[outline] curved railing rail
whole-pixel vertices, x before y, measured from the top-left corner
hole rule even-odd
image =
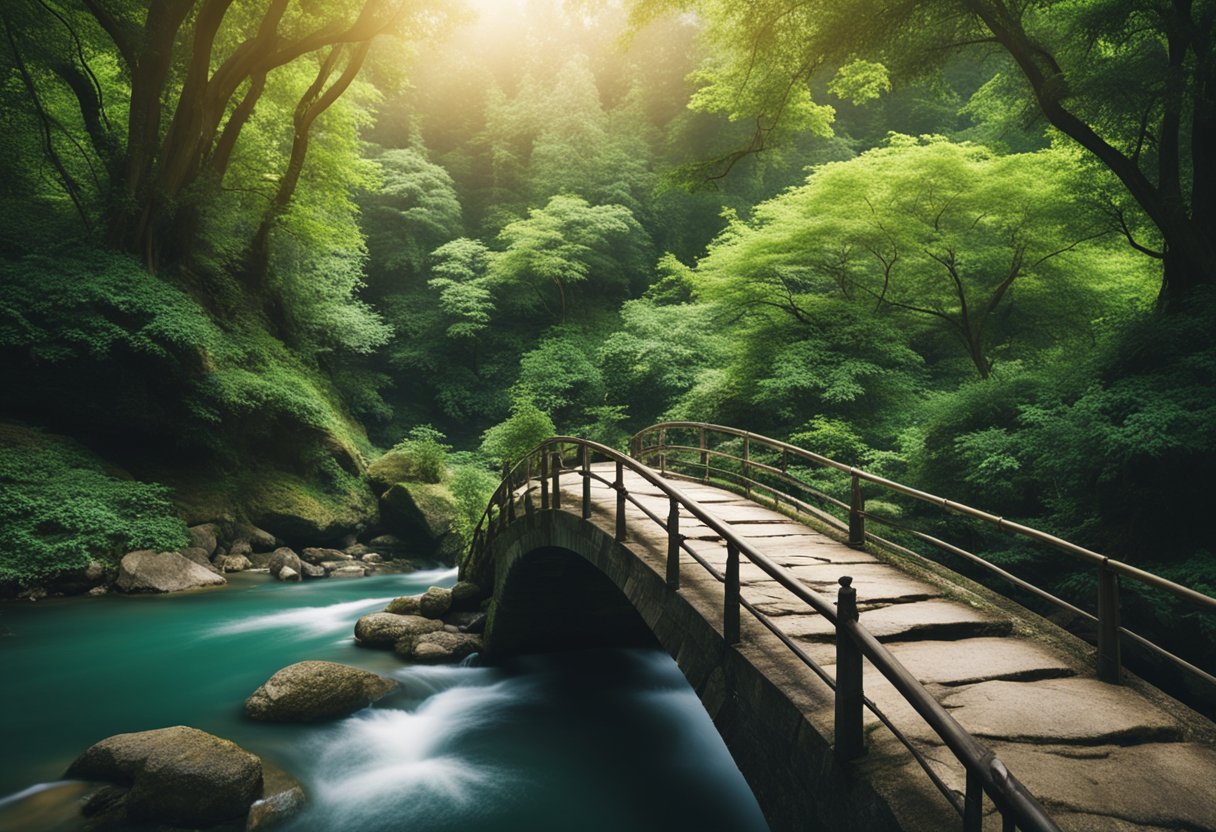
[[[617,541],[627,540],[627,505],[632,505],[667,533],[666,582],[672,593],[680,589],[680,553],[686,553],[724,585],[723,634],[728,646],[740,643],[740,611],[745,609],[835,691],[834,753],[843,763],[864,754],[863,706],[869,709],[899,738],[961,817],[964,832],[980,832],[986,794],[1003,818],[1003,829],[1058,832],[1058,828],[1042,806],[993,753],[969,734],[892,654],[858,621],[857,598],[850,578],[843,576],[836,604],[805,586],[787,569],[777,564],[652,468],[606,445],[563,435],[540,444],[513,467],[504,466],[503,478],[478,522],[462,574],[478,574],[490,556],[493,537],[520,517],[540,511],[562,510],[561,473],[577,475],[581,481],[580,517],[588,521],[592,514],[592,482],[598,482],[615,492],[614,535]],[[740,594],[740,557],[744,557],[836,627],[836,678],[831,678],[796,642]],[[862,657],[869,659],[944,743],[966,770],[966,786],[962,800],[947,786],[911,742],[862,691]],[[725,572],[721,572],[691,547],[679,531],[681,516],[695,517],[726,544]],[[627,491],[624,476],[625,469],[640,477],[668,498],[668,513],[664,519]],[[614,463],[615,478],[611,481],[592,468],[592,459]],[[532,497],[539,491],[539,506]]]
[[[850,545],[863,545],[868,539],[915,555],[919,554],[866,530],[867,521],[899,530],[917,540],[971,562],[1024,591],[1097,625],[1097,676],[1107,682],[1119,683],[1122,676],[1120,636],[1167,660],[1216,689],[1216,677],[1148,639],[1120,625],[1119,582],[1120,575],[1164,591],[1207,612],[1216,612],[1216,599],[1126,563],[1102,555],[1045,532],[966,505],[934,495],[842,463],[782,441],[727,426],[687,421],[670,421],[653,425],[634,435],[630,441],[631,454],[642,461],[656,460],[661,474],[676,463],[686,471],[699,472],[702,479],[724,479],[740,486],[750,495],[754,490],[767,491],[768,496],[847,531]],[[988,523],[1005,532],[1042,543],[1097,568],[1098,579],[1097,615],[1084,610],[1018,577],[974,553],[877,513],[866,512],[860,483],[864,482]],[[851,477],[851,500],[839,500],[790,475],[788,467],[796,459],[841,472]],[[798,489],[821,504],[847,513],[845,520],[784,491],[773,482]],[[712,447],[710,438],[717,436],[741,441],[738,454]],[[758,446],[780,456],[776,465],[756,460],[754,453]],[[678,438],[696,436],[696,445],[668,441],[669,432]],[[719,461],[733,465],[737,470],[713,464]],[[757,473],[769,477],[769,483],[756,478]]]

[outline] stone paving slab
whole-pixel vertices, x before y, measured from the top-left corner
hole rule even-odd
[[[890,650],[922,683],[955,686],[995,680],[1026,681],[1075,675],[1075,671],[1070,663],[1041,646],[1025,640],[1001,638],[975,638],[946,642],[925,641],[887,644]]]
[[[960,603],[935,599],[887,606],[861,612],[860,621],[879,641],[956,640],[978,636],[1004,635],[1011,631],[1011,623],[1007,620],[996,618]],[[829,641],[835,639],[835,626],[820,616],[783,617],[781,624],[782,630],[793,637],[818,641]]]
[[[1065,829],[1075,830],[1127,829],[1116,822],[1131,823],[1133,828],[1155,827],[1179,830],[1216,830],[1216,751],[1197,743],[1176,743],[1083,747],[995,743],[991,746],[1001,760],[1053,814],[1074,813]]]
[[[819,563],[818,564],[791,566],[790,570],[796,577],[821,593],[835,596],[840,589],[839,578],[846,575],[853,578],[852,585],[856,590],[859,603],[891,602],[907,602],[941,597],[941,590],[923,581],[910,577],[888,565],[877,563],[832,564]]]
[[[940,700],[974,736],[1023,741],[1069,744],[1125,744],[1181,739],[1181,730],[1176,720],[1149,703],[1142,695],[1125,687],[1080,677],[1043,680],[1032,684],[1010,681],[987,681],[948,694]],[[1212,781],[1212,799],[1216,802],[1216,781]]]

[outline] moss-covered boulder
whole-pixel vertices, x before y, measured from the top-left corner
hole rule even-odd
[[[260,721],[283,722],[308,722],[345,716],[366,707],[397,687],[397,682],[362,669],[328,661],[304,661],[282,668],[274,674],[247,699],[244,707],[247,715]]]
[[[453,564],[463,549],[463,541],[453,525],[458,511],[456,500],[446,485],[410,482],[401,482],[393,485],[380,497],[381,525],[395,536],[410,541],[411,550],[421,556],[435,558]]]
[[[350,534],[356,533],[377,520],[378,514],[375,498],[358,479],[352,478],[348,488],[327,492],[298,477],[277,473],[254,482],[248,495],[246,509],[251,521],[277,538],[296,544],[337,544]]]

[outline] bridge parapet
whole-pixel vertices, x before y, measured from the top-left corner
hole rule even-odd
[[[1122,645],[1124,640],[1182,672],[1191,702],[1209,703],[1208,716],[1216,716],[1216,675],[1120,624],[1120,578],[1125,578],[1169,595],[1216,624],[1216,599],[1130,564],[1103,555],[1045,532],[968,505],[929,493],[772,438],[731,427],[701,422],[666,421],[644,429],[630,439],[631,456],[656,467],[664,475],[671,473],[694,479],[728,483],[753,496],[813,518],[846,534],[850,545],[873,543],[922,561],[924,556],[905,545],[867,530],[867,523],[881,525],[904,537],[963,560],[1042,602],[1096,628],[1095,670],[1099,679],[1118,685],[1123,679]],[[972,551],[917,529],[882,511],[867,511],[863,483],[883,494],[908,498],[950,514],[970,517],[1009,535],[1047,547],[1095,570],[1097,593],[1094,613],[1079,607],[997,565]],[[834,472],[847,480],[847,499],[841,499],[816,486],[813,478],[794,475],[799,465],[818,471]]]

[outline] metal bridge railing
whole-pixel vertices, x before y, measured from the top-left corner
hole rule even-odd
[[[969,506],[934,495],[842,463],[782,441],[730,427],[699,422],[671,421],[650,426],[630,439],[631,455],[643,461],[655,461],[662,472],[676,463],[685,471],[700,473],[702,479],[725,479],[742,488],[749,496],[758,488],[777,501],[815,516],[847,532],[850,544],[859,546],[871,540],[914,555],[918,554],[866,530],[867,521],[899,530],[917,540],[971,562],[1024,591],[1097,625],[1097,676],[1106,682],[1119,683],[1122,677],[1121,636],[1172,663],[1216,690],[1216,677],[1120,624],[1119,581],[1121,576],[1155,587],[1207,612],[1216,612],[1216,599],[1126,563],[1102,555],[1058,537]],[[946,510],[978,519],[1008,533],[1042,543],[1096,568],[1098,580],[1097,615],[1084,610],[1014,575],[974,553],[879,514],[866,512],[861,487],[863,481]],[[848,474],[851,479],[851,499],[847,502],[828,495],[789,474],[790,463],[798,460]],[[822,505],[846,513],[845,520],[786,492],[773,482],[796,488]],[[732,453],[712,448],[711,436],[741,440],[741,452]],[[758,446],[767,450],[780,460],[777,465],[757,461],[754,452]],[[668,434],[696,439],[696,444],[668,441]],[[758,473],[769,478],[769,483],[755,478]],[[735,466],[738,470],[722,467],[718,462]]]
[[[740,613],[745,609],[835,691],[834,754],[843,764],[864,754],[863,707],[872,711],[898,738],[961,817],[963,832],[981,832],[986,794],[1000,814],[1004,832],[1019,829],[1034,832],[1058,832],[1058,828],[1039,802],[988,748],[971,736],[858,620],[856,592],[849,577],[841,577],[837,604],[808,588],[788,570],[774,562],[667,479],[664,473],[609,447],[583,439],[561,436],[545,441],[512,467],[504,466],[503,479],[480,518],[462,572],[477,573],[491,556],[493,537],[516,520],[539,511],[571,510],[563,505],[561,477],[573,475],[581,479],[580,515],[585,521],[592,516],[592,482],[608,486],[615,494],[613,533],[617,541],[627,540],[627,505],[632,505],[667,533],[665,581],[671,593],[680,590],[680,553],[686,553],[723,585],[722,632],[728,647],[741,642]],[[833,679],[798,644],[740,594],[740,558],[746,559],[836,626],[836,675]],[[966,786],[962,800],[948,787],[912,743],[864,693],[862,678],[863,656],[877,668],[942,741],[966,770]],[[681,516],[692,516],[709,528],[725,543],[727,554],[724,573],[691,548],[680,531]],[[668,499],[667,517],[661,517],[627,491],[624,476],[626,469],[660,491]],[[591,466],[593,458],[613,463],[614,479],[609,480]],[[634,449],[644,453],[657,448],[643,449],[640,443]]]

